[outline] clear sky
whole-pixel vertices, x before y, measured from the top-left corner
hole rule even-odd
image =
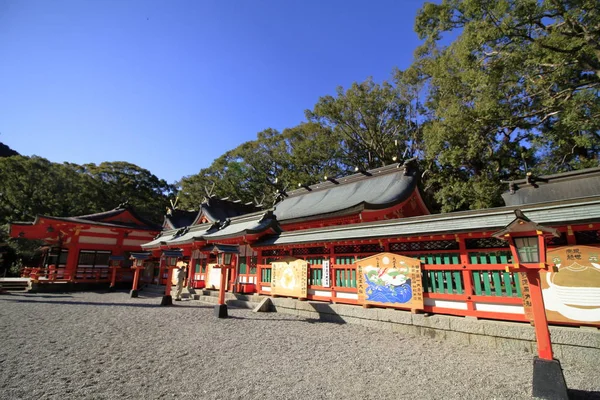
[[[371,75],[377,83],[390,78],[394,67],[404,69],[410,65],[419,40],[413,30],[415,15],[425,1],[419,0],[42,0],[0,0],[0,141],[23,155],[39,155],[54,162],[97,163],[104,161],[126,161],[139,165],[171,183],[210,165],[214,159],[244,142],[255,139],[258,132],[267,128],[282,130],[304,121],[304,110],[312,108],[320,96],[335,94],[336,87],[362,81]]]

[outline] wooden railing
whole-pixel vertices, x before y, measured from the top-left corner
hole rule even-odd
[[[407,257],[421,259],[422,280],[426,312],[467,316],[494,319],[521,321],[526,320],[522,306],[521,292],[518,273],[506,272],[505,268],[512,263],[509,250],[479,251],[468,252],[462,259],[458,251],[435,251],[406,254]],[[309,264],[308,277],[308,300],[330,301],[334,303],[357,304],[357,282],[355,256],[341,256],[335,258],[336,263],[330,267],[330,285],[324,287],[322,263],[315,259],[316,263]],[[270,295],[271,282],[271,264],[258,265],[259,281],[257,287],[258,294]]]
[[[21,270],[21,276],[44,282],[66,282],[64,281],[79,283],[90,282],[99,283],[110,282],[112,277],[112,268],[106,268],[78,267],[74,275],[62,268],[55,268],[51,266],[47,268],[34,268],[26,267]],[[128,282],[132,280],[133,272],[130,268],[118,268],[116,272],[116,282]]]

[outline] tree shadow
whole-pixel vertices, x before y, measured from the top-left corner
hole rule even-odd
[[[0,300],[19,303],[35,303],[54,304],[77,305],[107,306],[119,306],[130,307],[145,308],[168,307],[178,307],[177,305],[163,306],[159,304],[146,304],[124,303],[103,303],[99,302],[79,301],[61,301],[63,300],[55,301],[35,300],[19,299],[0,299]],[[212,308],[211,306],[197,305],[186,305],[180,307],[185,308]]]
[[[39,298],[73,298],[73,296],[69,294],[70,295],[64,294],[66,295],[47,295],[43,294],[27,293],[5,293],[3,294],[8,295],[11,297],[18,297]]]
[[[568,391],[569,399],[572,400],[596,400],[600,399],[600,391],[590,391],[574,389],[569,389]]]

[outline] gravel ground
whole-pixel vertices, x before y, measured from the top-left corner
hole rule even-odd
[[[159,307],[160,297],[142,297],[132,300],[126,292],[106,293],[87,292],[64,294],[0,294],[0,399],[117,399],[310,399],[525,399],[531,397],[532,355],[457,345],[453,343],[374,330],[359,326],[324,323],[276,313],[255,313],[245,309],[229,309],[230,319],[215,319],[212,306],[195,301],[176,302],[173,307]],[[566,379],[574,398],[599,398],[600,381],[597,367],[563,363]]]

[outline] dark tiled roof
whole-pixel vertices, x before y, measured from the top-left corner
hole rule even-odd
[[[172,210],[170,215],[165,215],[165,219],[163,227],[169,229],[176,229],[191,225],[196,219],[198,215],[198,211],[192,211],[180,210],[176,209]]]
[[[130,205],[120,205],[116,208],[108,211],[97,213],[71,217],[60,217],[40,215],[37,216],[34,222],[15,222],[11,225],[35,225],[40,218],[83,224],[90,224],[114,227],[119,227],[132,228],[144,230],[154,230],[159,231],[163,228],[141,217],[140,217]],[[137,223],[109,220],[117,216],[127,211],[137,220]]]
[[[265,232],[271,230],[271,232],[280,232],[280,229],[275,218],[271,212],[259,212],[229,219],[223,221],[218,223],[197,225],[177,230],[173,230],[163,231],[158,237],[151,241],[142,245],[144,249],[154,248],[164,245],[174,246],[199,241],[207,241],[212,242],[223,239],[239,237],[250,234],[255,234]]]
[[[94,222],[98,224],[135,228],[150,230],[161,230],[162,227],[150,221],[149,221],[137,214],[133,207],[128,204],[122,204],[112,210],[98,213],[79,216],[62,218],[62,219],[74,222]],[[107,220],[115,217],[125,212],[127,211],[140,223],[132,223],[113,220]],[[46,217],[48,218],[59,219],[58,217]]]
[[[240,201],[231,201],[227,199],[221,199],[214,197],[212,197],[205,200],[201,205],[200,213],[198,214],[198,218],[204,216],[211,222],[223,221],[229,218],[232,218],[247,214],[256,212],[261,210],[261,208],[252,203],[245,204]]]
[[[352,224],[336,227],[319,228],[296,231],[285,232],[262,239],[252,246],[288,245],[295,244],[385,238],[409,237],[413,236],[503,229],[515,219],[514,209],[520,208],[530,220],[540,224],[564,224],[582,222],[600,222],[600,196],[566,201],[553,202],[542,204],[506,207],[439,214],[368,223]]]
[[[287,193],[287,197],[277,204],[274,212],[280,222],[284,224],[302,220],[312,220],[326,217],[347,215],[371,209],[383,209],[400,203],[408,198],[416,188],[417,178],[417,171],[414,167],[398,164],[367,171],[367,174],[359,173],[337,179],[333,182],[329,181],[321,183]]]
[[[526,179],[518,180],[507,182],[509,185],[509,191],[502,194],[503,200],[507,206],[513,206],[571,199],[600,195],[600,168],[591,168],[559,174],[536,177],[531,176]]]

